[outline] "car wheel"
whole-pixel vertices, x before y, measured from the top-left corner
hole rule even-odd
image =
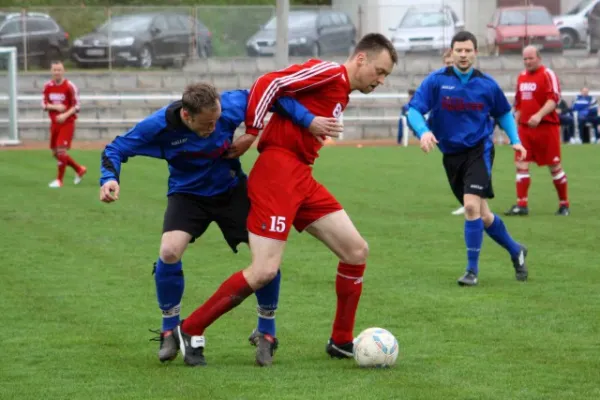
[[[569,30],[560,30],[560,35],[563,46],[564,49],[568,49],[572,48],[576,45],[577,41],[577,37],[575,33]]]
[[[57,47],[49,47],[44,56],[40,65],[43,68],[49,69],[51,66],[52,61],[56,60],[60,60],[61,56],[61,54]]]
[[[138,63],[139,67],[146,69],[147,69],[153,66],[153,54],[151,49],[149,45],[145,45],[140,51],[138,55]]]

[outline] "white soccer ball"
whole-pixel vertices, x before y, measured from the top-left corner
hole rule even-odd
[[[391,367],[396,363],[399,352],[399,344],[395,337],[388,331],[382,328],[375,327],[364,330],[354,339],[354,356],[355,360],[360,367],[371,368]]]

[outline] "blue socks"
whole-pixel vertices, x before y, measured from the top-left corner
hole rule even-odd
[[[159,258],[156,264],[155,273],[156,290],[159,307],[162,311],[163,318],[162,323],[162,331],[171,330],[175,328],[180,323],[180,305],[184,289],[184,279],[181,261],[171,264],[165,263]]]
[[[274,337],[276,336],[275,321],[275,311],[278,305],[281,275],[279,270],[276,277],[268,284],[255,292],[258,304],[257,308],[258,314],[258,326],[257,328],[259,332],[270,335]]]
[[[485,228],[486,233],[497,243],[507,250],[510,254],[512,258],[516,257],[519,254],[521,247],[517,242],[512,239],[507,230],[505,225],[502,220],[498,215],[494,214],[494,219],[492,223],[489,227]]]
[[[471,272],[477,275],[478,273],[478,266],[479,256],[483,240],[484,223],[482,219],[480,218],[470,221],[465,219],[464,230],[464,236],[467,252],[467,258],[468,262],[467,267],[467,271]]]

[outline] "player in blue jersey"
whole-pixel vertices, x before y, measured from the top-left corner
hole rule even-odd
[[[428,154],[437,144],[443,155],[443,164],[454,196],[465,206],[464,238],[466,243],[467,259],[466,274],[457,280],[460,286],[473,286],[478,283],[479,257],[484,231],[495,241],[508,251],[512,260],[517,281],[525,281],[529,275],[525,261],[527,250],[523,245],[512,239],[500,217],[492,213],[486,200],[494,197],[491,178],[494,150],[493,140],[494,120],[497,120],[510,139],[511,145],[522,160],[526,155],[526,151],[520,143],[510,105],[501,89],[492,77],[472,67],[477,53],[477,40],[472,33],[465,31],[456,34],[451,41],[454,64],[435,71],[426,77],[419,87],[410,103],[408,118],[420,140],[421,149]],[[423,115],[429,112],[429,118],[426,124]]]
[[[180,323],[180,305],[184,288],[184,281],[181,258],[188,245],[201,236],[212,222],[216,222],[229,246],[236,252],[239,242],[249,243],[246,222],[249,209],[245,175],[238,157],[242,154],[238,147],[246,149],[257,137],[246,134],[233,141],[234,132],[246,115],[248,90],[227,91],[220,96],[212,84],[198,83],[187,86],[181,99],[159,110],[140,122],[124,135],[107,145],[102,155],[100,200],[109,203],[119,199],[121,165],[133,156],[146,156],[166,160],[169,166],[168,197],[158,260],[153,266],[159,307],[162,311],[163,318],[158,356],[162,362],[174,359],[179,348],[171,331]],[[259,324],[254,339],[257,345],[257,359],[259,363],[269,364],[276,347],[274,313],[278,303],[280,273],[276,278],[256,294],[258,300]],[[341,127],[334,118],[315,117],[301,104],[290,98],[281,98],[274,106],[274,111],[309,129],[312,134],[336,136]]]

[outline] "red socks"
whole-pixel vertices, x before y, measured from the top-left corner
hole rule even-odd
[[[203,335],[205,329],[221,316],[237,306],[244,300],[254,292],[248,284],[241,270],[230,276],[207,301],[193,312],[182,324],[182,328],[185,333],[195,336]]]
[[[354,341],[353,332],[355,322],[355,317],[362,290],[363,277],[366,266],[365,264],[359,265],[352,265],[339,262],[336,280],[337,308],[333,328],[332,339],[335,344],[343,344]]]
[[[567,178],[566,174],[562,168],[552,171],[552,176],[554,185],[556,189],[559,199],[559,205],[569,207],[568,195],[567,184]]]
[[[72,159],[68,153],[64,152],[56,153],[54,157],[57,159],[58,163],[57,162],[58,167],[57,178],[62,183],[64,178],[66,167],[68,166],[74,169],[76,173],[80,172],[82,167],[76,162]]]
[[[517,204],[517,206],[522,207],[527,207],[528,203],[528,192],[531,180],[530,181],[529,169],[517,169],[516,180]]]

